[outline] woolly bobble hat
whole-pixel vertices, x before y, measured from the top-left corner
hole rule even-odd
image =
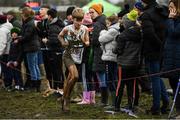
[[[19,28],[15,27],[11,29],[11,35],[13,33],[17,33],[19,36],[20,32],[21,32]]]
[[[134,8],[140,9],[138,10],[143,11],[143,6],[141,2],[136,2],[134,6],[136,7]]]
[[[127,15],[127,14],[122,17],[122,22],[125,29],[127,29],[135,25],[136,22],[129,19]]]
[[[127,14],[127,18],[132,21],[136,21],[136,20],[138,16],[138,11],[136,10],[132,10]]]
[[[140,0],[143,2],[147,4],[151,4],[150,3],[156,2],[156,0]]]
[[[102,13],[102,5],[98,4],[93,4],[90,8],[94,9],[100,16]]]
[[[92,25],[93,22],[89,13],[86,13],[84,16],[83,21],[82,19],[82,24],[85,25]]]

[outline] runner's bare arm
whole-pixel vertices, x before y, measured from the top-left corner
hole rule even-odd
[[[68,41],[66,41],[65,42],[64,37],[68,32],[69,31],[65,28],[59,33],[58,38],[60,41],[63,47],[65,47],[69,45]]]
[[[89,46],[90,42],[89,41],[89,33],[87,29],[86,30],[84,36],[82,36],[82,42],[87,46]]]

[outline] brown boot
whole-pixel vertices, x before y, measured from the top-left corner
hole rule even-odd
[[[41,77],[40,79],[46,79],[46,74],[44,64],[39,64],[39,68]]]

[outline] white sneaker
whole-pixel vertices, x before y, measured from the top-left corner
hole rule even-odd
[[[15,90],[19,90],[20,88],[19,84],[18,86],[17,84],[15,87]]]
[[[24,88],[22,87],[21,86],[19,90],[21,91],[24,91]]]

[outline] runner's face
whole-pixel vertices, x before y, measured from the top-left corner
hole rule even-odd
[[[82,19],[79,19],[75,18],[74,17],[73,22],[76,28],[80,28],[80,27],[82,23]]]

